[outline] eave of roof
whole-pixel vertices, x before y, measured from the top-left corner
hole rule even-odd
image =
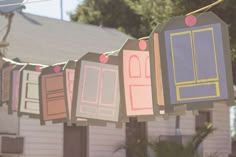
[[[16,13],[13,20],[12,27],[11,31],[8,38],[10,45],[7,52],[6,57],[12,58],[17,57],[24,61],[45,64],[54,64],[54,63],[66,61],[70,59],[74,60],[79,58],[83,55],[88,52],[95,52],[102,53],[108,51],[119,49],[127,39],[131,37],[123,33],[111,28],[107,28],[96,26],[72,22],[62,21],[45,17],[38,16],[29,14],[25,14],[26,18],[21,15]],[[0,22],[4,21],[4,17],[0,17]]]

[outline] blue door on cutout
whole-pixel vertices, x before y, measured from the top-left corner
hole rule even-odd
[[[213,24],[197,27],[187,28],[183,29],[171,30],[165,32],[165,39],[167,54],[167,65],[168,69],[171,104],[179,104],[186,103],[207,101],[214,100],[220,100],[227,99],[227,90],[225,68],[224,57],[224,53],[222,45],[222,39],[221,24]]]

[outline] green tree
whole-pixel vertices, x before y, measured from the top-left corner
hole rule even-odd
[[[144,29],[148,27],[148,23],[141,23],[143,22],[141,19],[141,15],[138,14],[127,5],[124,1],[125,0],[84,0],[82,4],[78,5],[74,13],[71,14],[71,20],[74,21],[91,24],[96,25],[104,26],[118,29],[132,36],[136,37],[141,36],[144,34],[147,34],[151,31],[149,30]]]

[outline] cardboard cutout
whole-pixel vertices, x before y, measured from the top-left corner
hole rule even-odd
[[[103,121],[117,122],[119,121],[120,101],[119,85],[118,64],[118,57],[114,56],[109,56],[109,57],[106,63],[100,63],[100,54],[92,53],[88,53],[79,59],[76,65],[74,88],[72,107],[72,119],[75,123],[77,120],[77,118],[84,118],[88,119],[88,123],[92,123],[94,120],[94,124],[99,123]]]
[[[150,42],[151,53],[150,57],[151,67],[153,99],[154,104],[164,105],[167,110],[168,111],[172,112],[175,105],[187,104],[187,109],[189,110],[207,108],[212,107],[213,102],[223,100],[228,102],[226,103],[233,106],[233,98],[232,69],[230,55],[228,30],[228,26],[212,12],[211,12],[201,14],[197,19],[195,16],[182,16],[171,19],[170,21],[163,25],[158,25],[151,35]]]
[[[12,70],[10,78],[10,93],[8,109],[8,113],[11,114],[18,111],[19,101],[19,92],[20,82],[21,72],[20,72],[22,68],[25,68],[23,67],[27,65],[26,64],[18,65],[20,64],[16,65],[16,67]]]
[[[120,51],[119,56],[120,68],[119,72],[120,76],[120,80],[121,98],[122,104],[125,104],[127,116],[132,116],[153,115],[154,111],[152,99],[151,82],[150,75],[150,67],[148,41],[132,39],[128,39]]]
[[[67,109],[65,95],[65,91],[64,78],[63,71],[65,64],[55,64],[57,65],[50,66],[42,69],[41,76],[40,74],[39,81],[39,94],[40,108],[41,124],[45,124],[45,121],[53,121],[54,123],[65,122],[67,121],[67,117],[68,117],[67,113]]]
[[[26,115],[27,115],[33,118],[40,118],[40,114],[39,97],[39,78],[41,71],[42,68],[47,67],[43,65],[27,64],[21,71],[20,91],[20,101],[18,113],[19,116]]]

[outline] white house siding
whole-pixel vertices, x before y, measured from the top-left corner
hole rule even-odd
[[[187,111],[185,115],[181,116],[180,117],[180,131],[182,135],[190,135],[190,136],[194,134],[195,134],[195,116],[194,116],[192,111]]]
[[[20,136],[24,136],[25,138],[24,150],[24,154],[19,157],[63,157],[63,125],[61,124],[48,124],[44,126],[41,126],[39,120],[23,117],[21,118],[20,119]]]
[[[231,143],[230,132],[230,128],[229,115],[230,117],[229,109],[225,104],[221,104],[217,103],[219,104],[215,104],[215,108],[214,106],[212,114],[213,125],[217,130],[213,132],[213,134],[208,137],[207,138],[204,142],[203,145],[203,149],[204,157],[207,157],[207,155],[217,152],[219,157],[228,157],[229,154],[231,154]]]
[[[115,126],[111,124],[110,124],[106,127],[89,126],[89,157],[126,157],[124,149],[115,153],[114,152],[114,151],[120,144],[124,144],[125,142],[125,129],[124,125],[122,128],[115,128]]]
[[[165,120],[161,117],[157,117],[156,120],[157,121],[153,121],[147,122],[147,134],[149,139],[151,140],[155,140],[161,135],[175,135],[175,118],[176,117],[172,116],[167,119],[169,120]]]

